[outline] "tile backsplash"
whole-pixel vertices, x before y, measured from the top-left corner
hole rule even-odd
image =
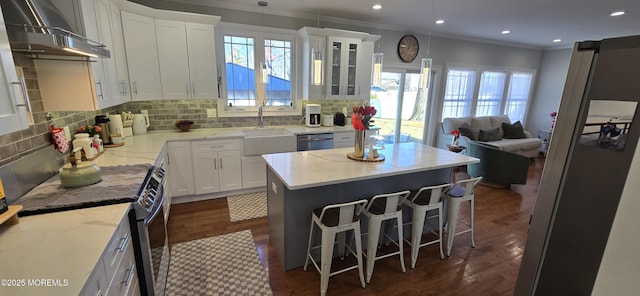
[[[17,67],[22,67],[27,84],[28,93],[35,124],[24,130],[5,135],[0,135],[0,166],[42,149],[53,149],[51,140],[50,125],[58,127],[69,126],[72,134],[82,125],[95,123],[94,119],[96,115],[116,113],[127,111],[138,114],[142,110],[148,110],[150,122],[149,131],[176,130],[175,122],[181,119],[186,119],[194,121],[192,128],[220,128],[254,126],[258,126],[258,117],[228,118],[230,117],[207,117],[207,109],[217,108],[217,102],[213,100],[163,100],[131,102],[97,111],[81,112],[70,111],[66,112],[45,112],[39,90],[36,72],[33,61],[30,56],[14,53],[14,61]],[[303,102],[308,103],[322,104],[322,114],[334,114],[342,111],[345,106],[350,113],[351,106],[357,105],[355,100],[328,100],[318,99]],[[265,116],[265,125],[297,125],[301,123],[302,114],[297,116]],[[47,120],[47,114],[51,115],[52,121]],[[60,158],[64,158],[64,154],[59,154]]]

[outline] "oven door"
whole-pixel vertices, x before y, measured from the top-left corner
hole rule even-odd
[[[167,232],[164,202],[164,191],[161,185],[153,207],[152,214],[144,219],[138,219],[136,222],[137,227],[139,247],[140,254],[138,265],[143,274],[138,276],[141,280],[141,291],[143,295],[164,295],[168,272],[170,255]]]

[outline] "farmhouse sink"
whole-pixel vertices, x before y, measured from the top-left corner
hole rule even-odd
[[[244,139],[244,155],[247,156],[285,152],[291,152],[296,150],[295,138],[293,133],[285,129],[267,128],[258,128],[254,129],[241,130],[245,136]]]

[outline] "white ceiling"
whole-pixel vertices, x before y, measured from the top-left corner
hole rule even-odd
[[[541,48],[570,47],[575,42],[633,35],[640,35],[640,0],[634,0],[267,0],[268,7],[259,7],[256,0],[167,0],[215,7],[313,19],[330,17],[361,22],[385,29],[426,34],[430,31],[434,35],[456,38],[481,39]],[[618,17],[610,17],[610,13],[617,10],[625,10],[628,14]],[[373,3],[381,3],[383,8],[379,10],[372,10]],[[435,25],[434,21],[440,18],[445,20],[444,25]],[[501,35],[501,30],[511,30],[509,35]],[[555,38],[563,39],[561,43],[552,43]]]

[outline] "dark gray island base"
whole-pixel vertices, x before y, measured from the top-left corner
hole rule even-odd
[[[418,189],[424,186],[440,184],[450,182],[452,169],[450,167],[383,177],[373,177],[369,179],[291,190],[284,184],[270,166],[267,167],[268,222],[269,226],[270,240],[281,259],[285,270],[290,270],[304,265],[311,221],[311,213],[313,209],[332,204],[341,203],[365,198],[369,199],[376,194]],[[366,225],[362,224],[363,232],[366,232]]]

